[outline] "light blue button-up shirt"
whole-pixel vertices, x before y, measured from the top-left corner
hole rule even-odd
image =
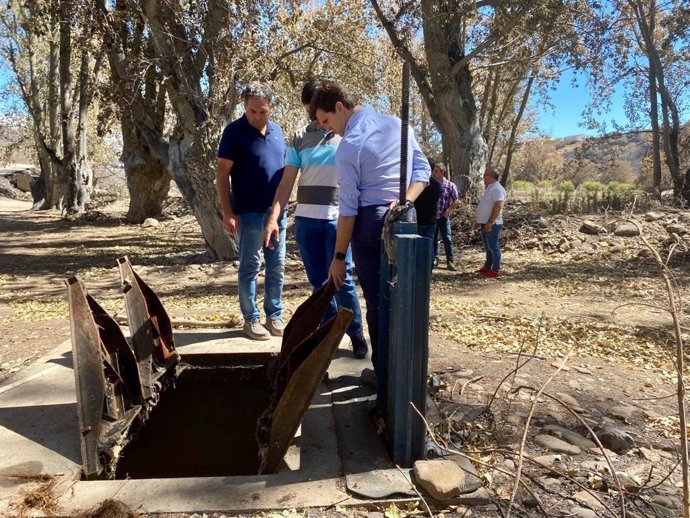
[[[394,116],[378,113],[368,106],[364,106],[353,113],[347,123],[344,135],[336,154],[336,164],[339,193],[340,214],[344,216],[357,216],[359,207],[387,204],[400,199],[400,144],[401,120]],[[413,181],[428,183],[430,172],[429,164],[416,141],[411,131],[409,131],[408,146],[408,184]]]

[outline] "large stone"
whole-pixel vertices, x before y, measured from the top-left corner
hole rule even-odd
[[[686,228],[680,225],[672,224],[667,226],[666,225],[665,230],[670,234],[676,234],[681,236],[686,234],[688,232]]]
[[[557,425],[546,425],[543,429],[544,431],[551,432],[571,444],[579,447],[585,449],[596,447],[596,443],[578,433]]]
[[[587,491],[583,491],[575,493],[574,497],[577,501],[585,504],[595,509],[604,509],[603,505],[594,495]]]
[[[635,224],[628,222],[624,222],[617,225],[613,233],[617,236],[626,237],[630,237],[639,236],[640,232],[639,228]]]
[[[607,233],[606,229],[600,225],[590,220],[585,220],[579,230],[580,232],[591,235],[597,235],[601,233]]]
[[[140,225],[143,227],[155,227],[160,225],[160,223],[157,219],[153,218],[146,218],[142,224]]]
[[[626,405],[619,405],[611,408],[610,411],[613,416],[620,418],[626,422],[631,419],[634,412],[636,408]]]
[[[551,451],[560,452],[575,455],[580,454],[581,450],[579,447],[557,438],[550,435],[540,434],[535,437],[535,443]]]
[[[597,514],[595,511],[577,506],[570,509],[570,516],[577,518],[597,518]]]
[[[482,486],[482,481],[472,463],[467,457],[460,455],[453,455],[446,458],[451,461],[452,461],[458,465],[465,475],[464,483],[460,488],[460,493],[467,493],[472,492]]]
[[[625,453],[634,447],[635,445],[634,439],[627,433],[614,427],[606,426],[597,431],[596,434],[602,444],[607,448],[617,453]]]
[[[414,472],[417,483],[430,495],[435,499],[443,501],[459,496],[465,480],[465,472],[454,462],[450,460],[438,459],[417,461],[414,464]]]
[[[663,218],[664,217],[664,213],[655,211],[650,211],[643,215],[645,221],[651,222],[652,221],[656,221]]]

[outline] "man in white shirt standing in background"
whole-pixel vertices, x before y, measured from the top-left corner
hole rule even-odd
[[[506,191],[499,182],[499,172],[490,164],[486,169],[483,178],[485,192],[476,208],[476,231],[480,232],[486,252],[486,260],[483,267],[476,271],[486,278],[496,278],[500,276],[501,254],[499,237],[503,227],[502,209],[506,199]]]

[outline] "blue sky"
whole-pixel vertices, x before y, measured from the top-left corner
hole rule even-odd
[[[539,103],[538,108],[539,118],[538,127],[544,135],[557,138],[580,134],[591,135],[596,135],[597,131],[579,125],[583,119],[582,114],[590,100],[590,94],[585,83],[581,80],[578,87],[571,85],[572,73],[568,71],[564,73],[555,91],[551,91],[553,109],[545,107],[543,103]],[[599,117],[602,121],[606,121],[607,127],[611,129],[611,119],[621,124],[627,121],[623,108],[623,97],[622,92],[616,92],[613,97],[609,112]]]

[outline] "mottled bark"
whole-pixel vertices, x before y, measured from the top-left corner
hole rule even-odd
[[[371,0],[372,6],[397,51],[411,66],[411,72],[435,124],[442,136],[444,155],[448,157],[450,174],[463,192],[467,192],[472,185],[480,182],[486,164],[487,148],[481,132],[476,102],[472,89],[472,77],[468,57],[464,55],[463,36],[460,27],[457,3],[452,1],[421,0],[426,61],[428,68],[421,66],[404,40],[397,32],[393,21],[385,16],[377,0]]]
[[[156,217],[160,215],[170,187],[171,176],[166,166],[148,146],[144,138],[129,117],[122,116],[123,152],[121,157],[125,170],[130,199],[127,215],[127,220],[133,223],[140,223],[149,217]]]

